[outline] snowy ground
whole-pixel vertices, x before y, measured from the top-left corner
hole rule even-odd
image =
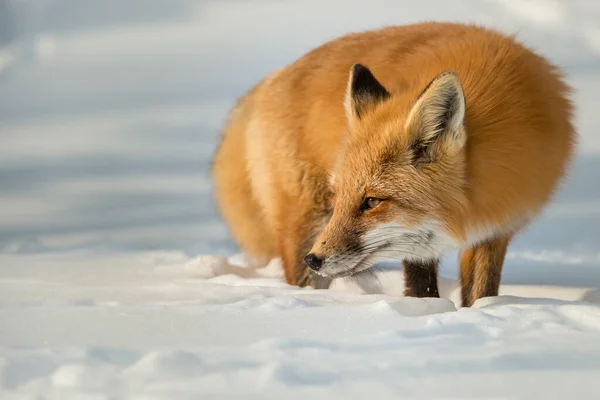
[[[497,0],[493,1],[304,1],[66,0],[0,1],[0,398],[87,398],[166,399],[242,397],[247,398],[367,398],[600,398],[600,347],[600,115],[600,4],[590,1]],[[512,32],[562,66],[576,90],[576,122],[581,135],[579,154],[569,181],[542,218],[514,242],[507,259],[500,298],[480,300],[472,309],[457,309],[456,253],[443,260],[442,299],[402,299],[401,270],[385,263],[376,281],[338,281],[329,292],[285,286],[277,260],[264,268],[250,267],[237,253],[212,205],[208,166],[225,113],[236,97],[262,76],[337,34],[393,23],[407,23],[425,19],[446,19],[485,23]]]
[[[365,291],[350,282],[340,282],[330,291],[302,290],[283,284],[278,263],[256,270],[242,267],[244,260],[213,257],[187,258],[173,254],[109,257],[90,262],[90,254],[31,257],[24,263],[19,257],[5,256],[0,259],[2,265],[11,264],[18,272],[2,267],[0,278],[0,315],[4,324],[0,336],[0,381],[5,392],[0,397],[21,394],[42,394],[48,398],[87,398],[83,395],[101,394],[110,398],[212,398],[226,394],[249,398],[332,398],[399,398],[597,398],[600,369],[600,305],[573,300],[587,297],[600,301],[593,291],[578,288],[503,287],[503,295],[494,299],[482,299],[473,309],[459,309],[448,299],[412,299],[393,296],[402,290],[400,272],[391,270],[380,277],[385,294],[373,287]],[[443,281],[442,296],[456,300],[457,294],[455,282]],[[95,274],[80,270],[82,263],[94,268]]]

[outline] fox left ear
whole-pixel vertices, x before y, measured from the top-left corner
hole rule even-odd
[[[455,149],[462,148],[466,141],[466,133],[463,126],[465,115],[465,99],[461,83],[456,73],[452,72],[444,72],[435,77],[424,90],[417,100],[409,114],[405,127],[412,137],[412,146],[418,157],[433,156],[437,148],[450,146]]]
[[[379,82],[368,68],[361,64],[354,64],[351,69],[346,93],[345,104],[346,112],[348,119],[355,118],[361,119],[368,108],[390,97],[390,93]]]

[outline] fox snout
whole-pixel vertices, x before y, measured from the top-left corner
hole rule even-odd
[[[390,257],[397,259],[409,259],[415,261],[429,261],[439,259],[444,252],[456,245],[453,239],[436,224],[430,223],[423,223],[409,228],[396,222],[390,222],[376,225],[368,229],[364,227],[359,229],[355,227],[351,229],[345,224],[337,224],[332,221],[323,231],[303,260],[310,270],[323,277],[330,278],[339,278],[353,275],[370,268],[381,258]]]
[[[318,238],[309,252],[303,259],[304,263],[313,271],[321,275],[329,268],[325,268],[328,262],[328,254],[335,249],[326,248],[325,244],[330,244],[323,240],[319,240],[322,238]],[[326,228],[325,231],[321,233],[321,237],[327,234],[327,229]]]
[[[355,271],[355,268],[360,260],[363,246],[360,233],[347,228],[347,226],[330,223],[316,240],[313,246],[303,260],[307,267],[314,272],[321,276],[329,278],[334,278],[348,275]]]

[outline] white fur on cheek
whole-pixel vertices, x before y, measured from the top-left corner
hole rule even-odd
[[[457,243],[447,234],[441,229],[439,223],[432,222],[428,222],[416,228],[407,228],[397,223],[390,223],[381,225],[368,233],[364,239],[365,247],[369,248],[382,246],[381,253],[381,258],[391,257],[392,258],[404,258],[422,260],[426,260],[436,258],[440,258],[449,249],[457,247]]]
[[[458,244],[441,228],[441,224],[433,221],[425,223],[418,227],[409,229],[398,223],[390,223],[379,225],[364,235],[360,252],[338,255],[325,260],[323,267],[318,273],[323,276],[336,277],[356,273],[369,268],[376,260],[388,258],[399,259],[428,260],[440,258],[445,252],[453,248],[457,248]]]

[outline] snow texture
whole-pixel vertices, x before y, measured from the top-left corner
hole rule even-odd
[[[600,24],[600,3],[591,1],[523,0],[322,1],[64,0],[0,1],[0,399],[394,398],[600,399],[600,135]],[[278,259],[259,267],[238,253],[214,207],[208,169],[226,113],[236,99],[267,73],[288,63],[318,44],[344,33],[391,24],[411,23],[427,19],[475,22],[511,32],[561,66],[575,91],[576,123],[580,136],[577,159],[568,180],[546,212],[513,242],[506,259],[500,297],[480,299],[473,308],[458,308],[456,253],[444,258],[440,281],[441,299],[403,298],[402,272],[396,262],[381,263],[375,279],[337,280],[331,290],[301,289],[284,284]]]
[[[247,268],[242,257],[227,258],[211,256],[191,258],[175,254],[118,257],[97,263],[98,274],[82,273],[79,266],[89,262],[89,254],[19,260],[10,256],[1,258],[0,277],[0,319],[6,323],[0,332],[0,398],[30,394],[59,399],[101,395],[105,398],[222,398],[223,393],[248,398],[299,398],[304,397],[335,398],[426,398],[448,396],[455,398],[592,398],[600,393],[596,382],[600,372],[600,305],[578,300],[594,293],[586,288],[503,287],[501,297],[482,299],[471,309],[455,307],[458,293],[456,281],[442,281],[442,299],[403,298],[393,294],[402,292],[401,272],[390,270],[380,276],[380,281],[388,283],[386,291],[361,288],[352,281],[338,281],[332,290],[297,289],[282,282],[280,265],[275,261],[263,268]],[[518,297],[522,292],[537,297]]]

